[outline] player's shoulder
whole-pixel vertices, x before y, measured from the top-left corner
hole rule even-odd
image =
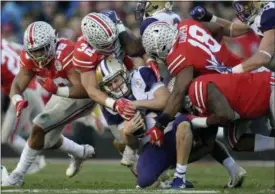
[[[76,43],[75,42],[75,46],[73,54],[73,64],[76,69],[80,71],[89,71],[95,69],[98,64],[104,57],[104,55],[98,54],[88,43],[83,37],[80,37]]]
[[[74,44],[71,40],[63,38],[57,41],[57,46],[56,57],[55,59],[59,61],[64,65],[68,65],[66,64],[71,63],[73,55],[74,48]]]
[[[200,22],[193,19],[187,18],[188,19],[184,19],[179,23],[178,28],[178,29],[183,28],[185,27],[183,26],[188,26],[186,27],[193,25],[203,26]]]
[[[263,7],[260,19],[260,27],[263,32],[273,29],[275,29],[275,1],[267,3],[267,4]]]
[[[25,50],[22,50],[20,53],[20,67],[24,68],[25,69],[31,69],[35,67],[35,64],[34,64],[32,59],[30,57]]]

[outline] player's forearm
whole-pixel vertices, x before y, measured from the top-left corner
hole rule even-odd
[[[232,73],[237,73],[250,72],[259,68],[263,66],[268,66],[268,65],[271,60],[271,58],[264,54],[260,52],[256,52],[255,54],[240,64],[232,68]]]
[[[109,97],[104,93],[100,90],[91,86],[89,87],[88,88],[87,92],[90,98],[94,101],[99,104],[107,107],[111,109],[114,109],[115,100],[114,99]]]
[[[247,25],[243,24],[234,23],[228,20],[227,20],[217,17],[216,21],[214,22],[223,26],[224,26],[224,35],[226,36],[235,37],[240,36],[247,33],[248,32],[252,30]]]
[[[22,95],[22,94],[26,88],[27,88],[28,84],[20,84],[17,77],[15,77],[11,86],[10,95],[9,95],[11,99],[14,95]]]
[[[165,107],[167,100],[167,98],[163,98],[159,99],[145,100],[138,100],[133,102],[134,105],[138,108],[143,108],[151,110],[162,111]]]

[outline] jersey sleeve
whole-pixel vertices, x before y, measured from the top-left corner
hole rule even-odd
[[[93,70],[95,70],[97,66],[101,59],[101,55],[100,57],[99,54],[95,53],[95,52],[88,44],[81,40],[76,43],[75,48],[73,53],[73,57],[72,62],[75,69],[80,72],[87,72]]]
[[[61,40],[57,48],[58,51],[60,48],[61,53],[60,57],[58,59],[61,63],[64,71],[68,72],[72,67],[73,69],[72,58],[73,60],[74,43],[71,41],[67,39],[63,39],[65,40]]]
[[[199,78],[194,80],[189,87],[189,89],[188,94],[191,102],[195,109],[202,115],[207,113],[207,99],[208,101],[207,92],[207,83],[200,79],[199,80],[200,76]]]
[[[266,9],[263,13],[261,17],[261,23],[260,21],[261,26],[260,28],[262,32],[269,31],[267,30],[275,29],[275,9],[273,8],[268,8],[270,9]]]
[[[176,50],[172,51],[173,52],[169,54],[166,60],[167,65],[169,73],[174,77],[183,69],[188,66],[189,66],[193,65],[191,63],[190,54],[188,57],[185,51],[183,50],[186,48],[179,46]]]
[[[21,51],[20,56],[20,67],[27,70],[32,70],[34,67],[33,63],[30,58],[26,52],[27,51]]]

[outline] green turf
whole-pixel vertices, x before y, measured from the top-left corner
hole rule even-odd
[[[97,162],[95,163],[88,163],[84,164],[79,174],[72,178],[66,178],[65,176],[66,164],[49,164],[39,173],[32,175],[27,175],[25,178],[25,183],[23,187],[17,188],[2,188],[2,193],[9,192],[3,190],[10,189],[40,189],[53,190],[47,192],[39,191],[36,193],[73,193],[77,194],[84,193],[90,193],[87,189],[94,190],[94,194],[98,191],[97,189],[135,189],[135,178],[128,169],[117,164],[104,164]],[[228,177],[226,170],[221,165],[203,164],[193,164],[188,166],[188,173],[187,175],[188,179],[192,181],[195,186],[195,191],[206,190],[214,190],[223,193],[243,193],[260,193],[264,194],[269,193],[274,193],[274,191],[268,189],[274,185],[274,168],[268,167],[254,167],[244,166],[247,171],[247,176],[244,184],[242,188],[233,190],[223,189],[223,185],[227,183]],[[15,163],[10,163],[8,164],[4,164],[7,168],[9,172],[14,168]],[[135,191],[131,190],[131,193],[146,193],[144,192],[154,193],[154,191],[150,190]],[[119,190],[115,193],[128,193],[124,190]],[[67,191],[62,191],[62,189],[70,189]],[[85,189],[81,191],[77,191],[77,189]],[[114,193],[113,191],[105,192],[108,193]],[[28,193],[35,193],[32,190]],[[156,193],[160,193],[158,190]]]

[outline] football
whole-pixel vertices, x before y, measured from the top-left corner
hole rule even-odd
[[[144,124],[144,127],[137,129],[133,134],[134,136],[138,138],[142,138],[144,134],[146,131],[146,124]],[[142,109],[138,109],[136,114],[139,112],[141,115],[144,121],[144,123],[145,121],[146,123],[145,118],[146,111]]]

